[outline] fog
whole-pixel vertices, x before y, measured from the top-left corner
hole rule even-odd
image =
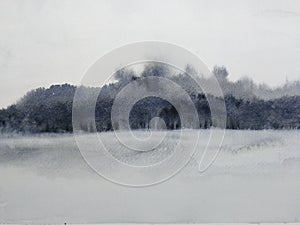
[[[135,0],[125,1],[76,1],[48,1],[30,0],[25,2],[16,0],[5,0],[0,2],[0,93],[2,97],[0,101],[0,107],[5,107],[15,102],[29,90],[39,87],[47,87],[52,84],[63,83],[78,84],[87,68],[100,57],[114,48],[133,42],[147,40],[154,40],[170,42],[184,47],[195,53],[212,69],[215,64],[224,65],[230,70],[229,80],[236,80],[244,75],[249,76],[259,83],[264,82],[272,86],[276,86],[285,82],[286,78],[290,80],[300,80],[300,69],[298,65],[300,57],[300,10],[300,1],[265,0],[245,1],[232,0],[228,1],[140,1]]]
[[[300,183],[300,154],[297,148],[299,131],[226,131],[226,137],[220,153],[212,167],[202,174],[198,173],[196,159],[192,159],[188,165],[178,175],[167,181],[157,185],[141,188],[126,187],[112,183],[100,176],[86,165],[75,144],[72,136],[14,137],[2,137],[0,147],[1,162],[0,167],[0,201],[2,208],[0,222],[11,223],[60,223],[141,222],[153,223],[158,222],[259,222],[299,222],[300,197],[299,193]],[[204,146],[207,140],[209,130],[204,132],[200,146]],[[192,138],[196,131],[184,131],[185,139]],[[109,133],[101,135],[112,135]]]

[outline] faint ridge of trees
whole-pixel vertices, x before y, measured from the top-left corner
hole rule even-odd
[[[141,74],[141,77],[146,77],[153,76],[160,77],[164,77],[168,76],[170,71],[168,66],[162,63],[150,63],[146,64]]]
[[[215,65],[212,72],[216,77],[218,80],[222,81],[226,80],[229,74],[226,67],[224,66],[219,66]]]
[[[93,109],[89,102],[90,96],[98,96],[95,109],[95,130],[93,118],[83,118],[78,121],[78,127],[82,130],[88,132],[98,131],[103,132],[112,130],[111,112],[115,97],[123,87],[132,81],[139,81],[150,76],[164,77],[176,83],[189,95],[195,106],[199,115],[199,128],[208,129],[213,125],[208,99],[213,102],[221,100],[209,93],[204,93],[198,85],[187,73],[198,74],[191,65],[187,65],[185,72],[181,71],[176,73],[163,63],[148,63],[140,73],[126,68],[115,73],[115,82],[109,83],[100,88],[81,86],[77,87],[69,84],[57,85],[52,85],[48,88],[38,88],[29,92],[15,104],[0,110],[0,132],[22,132],[26,133],[53,132],[72,132],[72,114],[73,98],[76,90],[80,92],[80,102],[82,109],[77,116],[85,115],[85,110]],[[300,81],[294,82],[288,82],[283,86],[275,88],[270,88],[266,85],[257,85],[249,78],[244,78],[232,83],[228,78],[230,72],[223,66],[215,66],[213,71],[218,78],[221,87],[225,95],[224,98],[227,111],[227,129],[300,129]],[[148,97],[137,102],[131,110],[129,120],[132,129],[149,129],[151,119],[158,116],[164,120],[167,129],[177,129],[181,128],[180,117],[177,111],[168,101],[155,97]],[[202,83],[212,88],[210,78],[198,77]],[[167,90],[169,95],[175,98],[179,93],[175,90]]]
[[[119,82],[123,84],[126,84],[132,81],[137,79],[138,77],[133,70],[127,69],[128,68],[124,68],[120,70],[119,70],[115,73],[114,78]]]

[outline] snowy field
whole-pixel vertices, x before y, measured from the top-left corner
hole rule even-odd
[[[78,149],[73,136],[69,134],[61,135],[13,136],[1,136],[0,141],[0,223],[102,223],[131,223],[135,222],[146,223],[205,223],[280,222],[296,223],[300,221],[300,131],[233,131],[227,130],[220,153],[212,166],[203,173],[199,173],[197,160],[193,158],[181,172],[171,179],[158,185],[142,188],[136,188],[121,186],[110,182],[95,173],[85,162]],[[145,152],[128,151],[121,145],[113,141],[112,133],[101,133],[112,155],[125,163],[136,165],[145,165],[157,162],[171,154],[177,139],[177,131],[171,131],[162,145],[153,151]],[[195,138],[196,132],[200,132],[201,141],[197,150],[199,155],[204,148],[209,137],[209,130],[183,131],[183,141],[188,142]],[[94,134],[82,134],[88,141]],[[155,132],[153,138],[160,137],[160,132]],[[137,135],[147,135],[147,133],[140,131]]]

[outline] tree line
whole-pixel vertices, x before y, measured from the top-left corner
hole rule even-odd
[[[275,95],[274,98],[268,97],[268,99],[255,95],[255,84],[251,89],[242,86],[243,82],[231,82],[227,80],[228,73],[225,67],[215,67],[214,72],[225,94],[225,102],[227,113],[227,123],[226,128],[231,129],[300,129],[300,95]],[[69,84],[53,85],[48,88],[39,88],[31,91],[16,103],[4,109],[0,109],[0,132],[26,132],[30,133],[49,132],[72,132],[72,112],[73,98],[77,87]],[[125,85],[134,80],[138,80],[148,76],[167,76],[186,90],[194,104],[197,110],[199,117],[199,127],[206,130],[212,126],[211,115],[208,99],[217,100],[215,96],[208,96],[201,92],[197,92],[195,85],[185,73],[178,73],[174,75],[174,71],[170,71],[166,66],[158,64],[147,64],[139,75],[131,70],[120,70],[115,74],[114,81],[102,87],[95,108],[95,117],[96,127],[83,121],[80,127],[83,131],[90,131],[88,132],[100,131],[100,132],[113,130],[113,125],[111,119],[111,111],[114,100],[117,94]],[[151,118],[158,117],[163,119],[167,129],[177,129],[181,128],[180,116],[175,108],[168,101],[155,97],[147,97],[137,102],[133,107],[129,116],[130,127],[133,129],[149,129]],[[95,93],[99,89],[90,87],[79,87],[83,89],[87,96],[91,93]],[[187,66],[187,73],[196,73],[191,66]],[[231,93],[225,89],[230,87],[237,91]],[[250,86],[249,82],[245,85]],[[283,85],[282,89],[287,88]],[[276,93],[280,92],[278,88]]]

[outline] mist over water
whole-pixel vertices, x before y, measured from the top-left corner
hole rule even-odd
[[[299,195],[300,181],[300,153],[296,148],[299,135],[299,131],[228,131],[220,153],[217,159],[211,168],[201,175],[197,170],[198,165],[194,159],[177,175],[164,183],[144,188],[135,188],[122,186],[109,182],[94,172],[85,162],[76,146],[73,137],[69,135],[57,136],[1,138],[0,151],[0,201],[2,208],[0,221],[8,223],[64,223],[135,222],[251,222],[259,221],[264,222],[295,222],[299,220],[300,199]],[[206,141],[209,131],[200,131],[203,139],[199,146],[199,152]],[[192,139],[196,131],[184,131],[183,137],[187,140]],[[113,135],[110,133],[104,133],[99,135]],[[97,134],[82,134],[88,136]],[[126,161],[126,153],[123,159]]]

